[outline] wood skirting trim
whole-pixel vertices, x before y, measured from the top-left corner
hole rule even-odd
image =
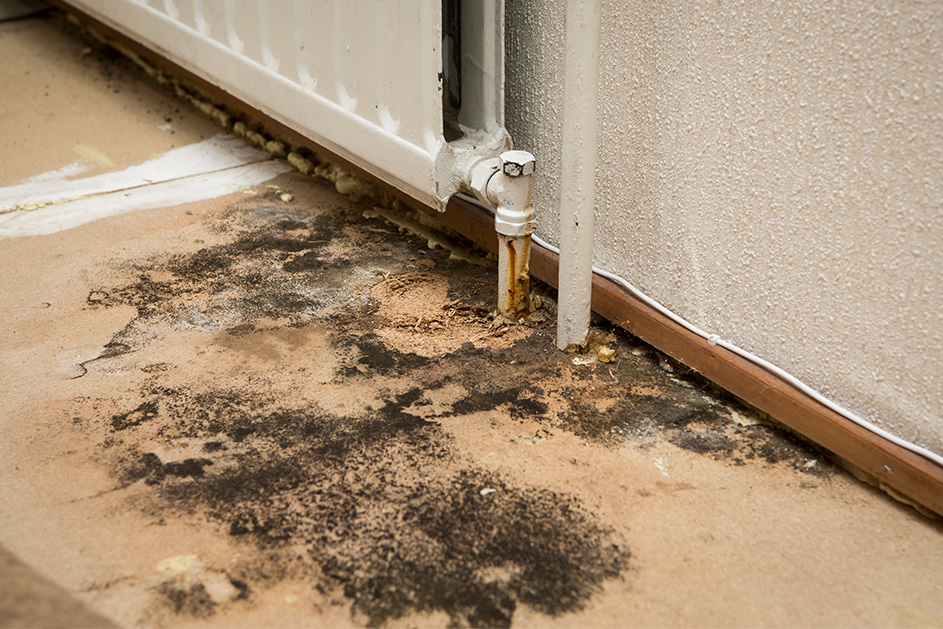
[[[592,297],[593,310],[809,439],[859,468],[882,484],[943,517],[943,467],[867,430],[815,400],[789,383],[744,358],[721,347],[711,345],[704,339],[644,303],[615,282],[594,274]],[[106,39],[113,41],[139,55],[153,65],[198,88],[209,96],[263,124],[272,131],[300,145],[327,156],[351,171],[371,181],[491,252],[497,252],[497,241],[491,214],[461,199],[453,199],[442,214],[419,203],[260,111],[122,34],[70,6],[63,0],[48,0],[51,4],[74,15]],[[558,255],[536,244],[532,247],[531,274],[554,288],[558,283]]]

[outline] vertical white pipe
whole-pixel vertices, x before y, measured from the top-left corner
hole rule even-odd
[[[570,345],[584,343],[588,334],[591,306],[595,188],[595,178],[598,82],[599,76],[601,0],[568,0],[566,13],[564,98],[561,167],[560,250],[557,346],[562,350]]]

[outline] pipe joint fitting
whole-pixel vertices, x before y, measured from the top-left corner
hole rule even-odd
[[[530,175],[535,171],[536,163],[535,156],[529,152],[520,150],[510,150],[502,153],[499,158],[501,160],[502,172],[506,175],[513,178]]]
[[[510,237],[530,236],[533,232],[535,225],[534,211],[531,205],[531,175],[534,171],[536,161],[533,155],[525,151],[507,151],[500,156],[501,164],[501,172],[488,181],[487,196],[496,207],[495,228],[498,233]]]
[[[467,186],[482,203],[495,208],[495,229],[498,235],[498,309],[504,316],[514,319],[528,316],[530,309],[530,238],[535,226],[535,214],[531,204],[531,175],[534,171],[536,161],[533,155],[525,151],[506,151],[497,158],[481,159],[471,165],[467,172]]]
[[[502,164],[500,158],[482,159],[476,162],[470,170],[468,186],[471,191],[478,199],[482,203],[490,206],[495,205],[488,195],[488,189],[489,183],[493,176],[501,171]]]
[[[531,175],[535,170],[536,160],[530,152],[515,150],[502,153],[500,157],[480,160],[471,167],[468,183],[468,187],[482,203],[496,208],[495,217],[495,228],[499,234],[511,237],[520,237],[532,235],[535,227],[535,218],[534,211],[530,203],[531,193]]]
[[[529,204],[522,210],[514,208],[504,205],[498,205],[495,217],[495,229],[498,234],[510,237],[519,237],[530,236],[533,232],[535,228],[535,220],[533,210]]]

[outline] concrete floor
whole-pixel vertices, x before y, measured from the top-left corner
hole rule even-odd
[[[81,199],[0,211],[0,432],[0,626],[509,626],[943,626],[943,526],[852,478],[825,455],[760,418],[637,340],[601,327],[597,337],[617,351],[614,363],[591,362],[553,350],[553,294],[525,325],[504,325],[493,317],[495,268],[474,251],[457,258],[377,216],[369,199],[339,195],[330,183],[291,171],[261,182],[258,173],[285,164],[246,153],[253,170],[234,166],[219,197],[207,193],[196,175],[173,184],[170,204],[132,211],[157,183],[99,192],[94,198],[113,215],[101,218]],[[42,17],[0,24],[0,138],[0,187],[70,180],[76,185],[208,140],[220,132],[210,121],[112,56],[62,33],[51,18]]]

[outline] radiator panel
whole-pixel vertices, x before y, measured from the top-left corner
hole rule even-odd
[[[500,115],[503,96],[503,68],[490,68],[488,89],[477,91],[469,111],[492,113],[468,134],[476,140],[448,146],[443,137],[441,83],[441,0],[382,0],[364,3],[329,0],[69,0],[73,6],[157,52],[342,157],[430,205],[440,207],[458,185],[448,171],[457,153],[470,150],[491,153],[509,145]],[[502,65],[500,23],[491,13],[494,22],[481,29],[487,36],[473,48],[473,55]],[[470,59],[478,67],[480,58]]]

